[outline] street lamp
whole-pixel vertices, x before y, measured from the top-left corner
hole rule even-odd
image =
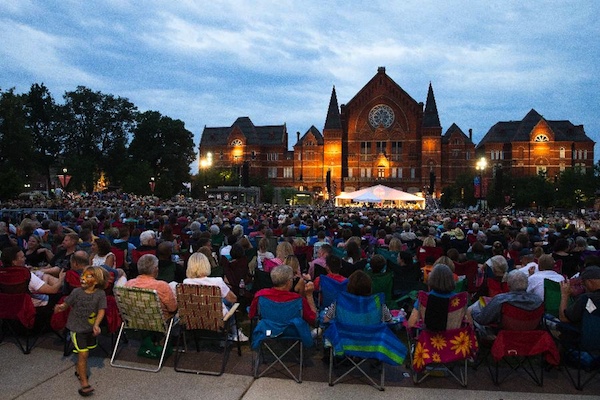
[[[484,197],[484,188],[485,188],[483,176],[485,170],[487,166],[487,161],[485,157],[481,157],[476,164],[476,168],[478,172],[478,177],[475,178],[475,188],[476,194],[478,198],[480,206],[482,210],[485,208],[483,199]]]
[[[149,184],[152,194],[153,195],[154,195],[155,185],[156,184],[155,179],[156,178],[152,177],[151,176]]]
[[[206,181],[206,170],[212,166],[213,162],[213,156],[212,152],[207,152],[206,156],[200,158],[199,164],[201,175],[201,182],[204,186],[206,193],[206,186],[207,188]]]

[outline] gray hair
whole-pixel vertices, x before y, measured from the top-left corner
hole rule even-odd
[[[220,229],[217,225],[213,224],[209,229],[211,234],[214,235],[218,235],[220,233]]]
[[[514,270],[509,272],[507,277],[507,281],[509,288],[510,292],[522,291],[526,291],[528,286],[528,275],[519,270]]]
[[[142,255],[138,261],[137,266],[138,273],[141,275],[149,275],[154,276],[158,269],[158,265],[159,263],[158,258],[154,255],[150,254]]]
[[[293,279],[294,276],[292,267],[284,264],[285,265],[280,265],[275,267],[270,273],[271,279],[275,287],[280,287],[284,285],[289,281]]]
[[[538,266],[539,270],[553,270],[553,269],[555,262],[554,258],[549,254],[543,254],[538,260]]]
[[[233,235],[239,238],[240,237],[243,235],[243,226],[239,224],[238,224],[234,226],[232,230],[232,235]]]
[[[507,261],[505,257],[501,255],[498,255],[494,256],[489,259],[489,263],[492,270],[492,271],[496,272],[500,272],[504,274],[508,269],[508,265]]]
[[[431,289],[441,293],[449,293],[455,290],[455,285],[454,276],[450,267],[444,264],[437,264],[429,275],[427,279],[427,284]]]

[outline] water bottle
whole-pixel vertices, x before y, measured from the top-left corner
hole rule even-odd
[[[240,279],[239,286],[239,292],[240,296],[243,296],[245,293],[245,284],[244,279]]]
[[[406,312],[403,307],[402,309],[401,307],[399,314],[399,320],[402,321],[406,320],[407,313]]]

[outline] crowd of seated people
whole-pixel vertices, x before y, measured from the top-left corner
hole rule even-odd
[[[391,293],[385,295],[397,299],[410,295],[403,305],[409,313],[414,306],[414,291],[430,289],[443,297],[453,292],[465,277],[456,273],[454,266],[470,260],[478,265],[473,291],[469,284],[469,300],[474,320],[482,329],[496,318],[497,305],[505,301],[528,307],[544,303],[544,279],[562,282],[562,295],[566,304],[580,304],[583,295],[597,301],[596,268],[600,265],[598,235],[600,224],[595,214],[542,216],[524,212],[508,215],[448,210],[438,212],[368,208],[363,209],[299,206],[196,204],[185,208],[164,202],[160,208],[151,202],[123,202],[77,199],[72,202],[77,205],[59,221],[30,217],[16,222],[7,217],[0,225],[0,240],[4,266],[27,265],[33,271],[29,290],[35,298],[45,294],[62,293],[64,272],[74,267],[71,258],[82,251],[89,255],[89,264],[103,267],[127,286],[149,288],[159,291],[165,315],[171,316],[176,310],[176,300],[172,287],[180,282],[220,285],[225,304],[246,299],[252,317],[256,296],[265,296],[279,300],[301,297],[306,306],[305,315],[308,323],[315,324],[320,274],[341,281],[354,273],[343,274],[344,267],[365,272],[369,278],[391,274],[393,283]],[[271,274],[272,287],[252,290],[255,270]],[[568,323],[579,324],[576,309],[561,307],[560,320]],[[116,266],[114,248],[127,250],[124,266]],[[438,273],[451,278],[453,283],[430,279],[439,264]],[[241,273],[226,274],[232,267]],[[12,248],[21,252],[11,256]]]

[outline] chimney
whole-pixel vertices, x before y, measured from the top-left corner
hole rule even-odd
[[[469,131],[469,138],[472,142],[472,135],[473,131],[472,133],[472,128],[470,128]]]
[[[297,131],[297,143],[299,143],[300,139],[300,131]]]

